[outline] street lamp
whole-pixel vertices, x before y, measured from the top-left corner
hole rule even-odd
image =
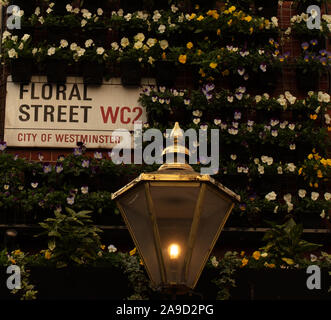
[[[164,163],[156,172],[148,173],[143,173],[137,178],[118,191],[112,194],[122,215],[145,266],[148,274],[155,286],[167,287],[181,289],[193,289],[197,282],[208,258],[234,206],[235,201],[239,201],[240,197],[216,181],[208,175],[202,175],[194,171],[189,164],[177,162],[177,155],[181,153],[188,155],[189,151],[185,147],[178,144],[179,137],[183,134],[177,122],[171,134],[174,139],[174,144],[164,150],[163,154],[171,153],[175,155],[173,163]]]

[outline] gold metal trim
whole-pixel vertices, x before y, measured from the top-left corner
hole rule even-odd
[[[159,264],[160,267],[161,279],[163,283],[167,283],[167,278],[165,269],[165,265],[163,259],[162,251],[161,246],[160,248],[161,242],[159,232],[156,220],[155,210],[153,201],[151,196],[149,183],[145,183],[145,192],[147,204],[148,212],[150,216],[151,222],[152,220],[154,239],[154,243]]]
[[[203,201],[205,197],[206,184],[202,184],[199,193],[195,208],[194,213],[193,219],[190,232],[189,237],[187,252],[184,262],[185,270],[185,282],[187,282],[190,263],[191,261],[193,250],[195,242],[198,229],[202,210]]]
[[[137,240],[133,231],[130,224],[129,224],[124,210],[118,200],[117,199],[116,203],[119,209],[127,227],[130,234],[137,249],[145,267],[148,275],[154,285],[156,285],[156,284],[153,280],[150,270],[149,270],[145,261],[144,254],[143,256],[142,251],[140,247],[139,241]],[[162,281],[161,273],[160,276],[160,277]]]
[[[203,270],[210,255],[219,237],[230,214],[234,207],[235,203],[232,203],[232,204],[225,215],[223,222],[220,226],[206,254],[201,265],[200,271],[198,273],[192,287],[191,286],[192,290],[196,285],[200,277]]]

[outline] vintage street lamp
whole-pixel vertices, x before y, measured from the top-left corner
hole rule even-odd
[[[193,289],[197,282],[208,258],[234,206],[235,201],[239,201],[240,197],[216,181],[208,175],[202,175],[194,171],[191,166],[186,163],[178,163],[175,156],[184,152],[187,156],[189,152],[184,146],[178,144],[178,139],[183,134],[177,122],[171,134],[174,139],[174,144],[164,150],[163,154],[171,153],[175,155],[173,163],[165,163],[156,172],[148,173],[143,173],[137,178],[118,191],[112,194],[112,199],[115,199],[152,282],[157,286],[181,289]]]

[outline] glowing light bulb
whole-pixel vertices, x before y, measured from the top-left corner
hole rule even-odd
[[[170,259],[177,259],[180,253],[180,249],[179,245],[175,244],[171,244],[169,247],[169,253]]]

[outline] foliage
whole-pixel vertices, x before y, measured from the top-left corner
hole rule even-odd
[[[97,249],[101,246],[99,233],[103,231],[92,225],[92,221],[89,215],[90,211],[81,211],[77,213],[73,210],[69,208],[66,208],[66,213],[54,212],[56,218],[48,218],[39,225],[47,231],[42,234],[46,234],[50,239],[48,242],[48,248],[50,256],[50,259],[56,259],[57,263],[57,267],[63,267],[74,264],[85,264],[96,259],[97,257]]]

